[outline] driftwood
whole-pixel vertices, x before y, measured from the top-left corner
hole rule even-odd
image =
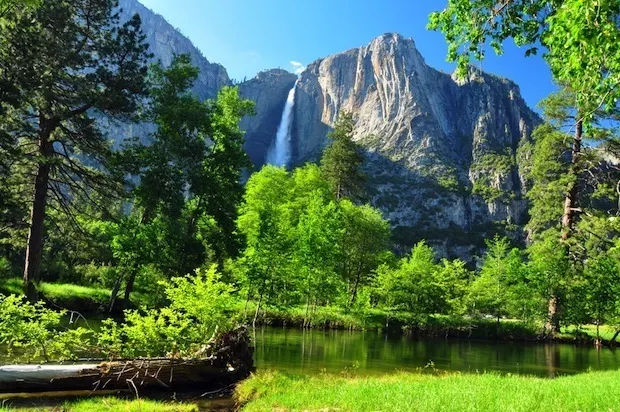
[[[136,392],[141,388],[165,390],[184,391],[225,386],[247,377],[253,369],[253,349],[250,345],[249,335],[244,327],[220,336],[208,351],[212,355],[202,359],[140,359],[66,365],[52,364],[30,365],[12,365],[0,366],[0,393],[15,392],[32,392],[82,390],[97,391],[119,389],[130,389]]]

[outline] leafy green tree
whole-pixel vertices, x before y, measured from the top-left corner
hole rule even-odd
[[[168,69],[153,64],[150,75],[151,85],[149,111],[146,118],[155,124],[157,130],[151,135],[152,143],[146,147],[138,141],[127,147],[128,158],[134,166],[133,172],[141,178],[134,191],[139,218],[139,226],[131,225],[133,232],[128,238],[141,238],[140,232],[149,233],[149,225],[165,231],[164,239],[155,243],[160,254],[148,249],[130,259],[122,259],[129,265],[120,277],[126,276],[124,302],[128,301],[141,266],[150,264],[168,273],[189,273],[204,263],[209,249],[214,251],[214,257],[221,265],[227,254],[235,254],[239,243],[235,223],[242,192],[241,171],[247,164],[247,156],[243,150],[243,133],[238,126],[241,118],[253,111],[253,103],[240,98],[237,88],[226,87],[219,92],[216,100],[202,102],[190,91],[199,74],[198,68],[192,65],[190,55],[176,55]],[[117,281],[112,294],[111,310],[120,285]],[[123,242],[128,248],[128,255],[133,256],[134,249],[128,242]]]
[[[222,281],[215,266],[205,270],[197,270],[195,275],[175,278],[164,284],[166,296],[169,304],[163,308],[144,311],[130,310],[125,312],[125,323],[119,324],[111,319],[104,321],[102,328],[97,337],[97,347],[110,358],[133,358],[139,356],[161,357],[166,356],[200,356],[202,350],[220,333],[230,330],[234,325],[235,319],[228,312],[233,305],[232,287]]]
[[[239,125],[242,117],[254,114],[254,101],[241,98],[238,87],[224,87],[218,92],[217,99],[210,104],[209,127],[210,125],[209,138],[210,144],[207,157],[202,163],[202,173],[192,184],[191,192],[196,206],[190,214],[188,239],[193,236],[197,223],[195,216],[207,217],[214,222],[208,232],[202,231],[202,236],[213,252],[220,268],[225,257],[235,257],[240,251],[242,240],[237,230],[236,223],[238,212],[243,196],[242,171],[252,165],[244,148],[244,132]]]
[[[493,314],[496,318],[499,326],[501,316],[509,315],[509,305],[518,299],[513,290],[513,285],[521,280],[521,272],[523,268],[521,253],[518,249],[511,249],[508,239],[496,237],[492,240],[487,242],[487,248],[479,275],[473,282],[469,289],[469,299],[472,303],[474,311]]]
[[[348,284],[348,305],[354,304],[360,288],[370,285],[374,279],[374,270],[387,259],[391,234],[388,222],[384,219],[379,211],[368,205],[357,206],[345,198],[338,205],[343,218],[344,229],[338,246],[340,250],[340,264],[338,269],[343,279]]]
[[[366,198],[365,183],[367,178],[362,169],[364,161],[364,156],[360,149],[352,139],[353,135],[354,125],[352,114],[345,112],[341,112],[332,131],[327,135],[331,142],[324,150],[321,160],[321,168],[337,200],[344,198],[348,198],[355,201]]]
[[[354,301],[359,289],[371,283],[377,266],[384,261],[388,251],[389,226],[378,211],[368,206],[357,206],[345,198],[338,202],[320,168],[311,163],[287,173],[284,169],[268,166],[251,176],[248,182],[238,223],[240,231],[246,238],[247,246],[242,256],[234,265],[237,276],[246,290],[248,302],[252,297],[258,301],[255,318],[262,303],[285,307],[303,303],[307,309],[306,317],[317,305],[340,303],[350,307]],[[368,244],[368,238],[373,238],[373,245]]]
[[[286,209],[290,191],[290,182],[286,170],[268,165],[250,177],[246,185],[246,191],[240,211],[240,215],[237,223],[240,231],[245,237],[247,246],[237,266],[242,268],[241,278],[247,292],[246,306],[251,297],[258,298],[254,321],[256,321],[261,305],[265,301],[270,304],[270,299],[277,303],[286,304],[287,298],[287,291],[293,289],[294,281],[288,276],[292,252],[291,248],[293,228]]]
[[[435,282],[442,291],[442,305],[441,312],[453,316],[460,316],[464,314],[466,310],[466,296],[468,289],[468,285],[472,275],[465,262],[459,259],[453,260],[449,260],[444,258],[436,268],[434,275]]]
[[[398,264],[396,268],[391,268],[385,265],[379,267],[377,274],[377,282],[384,301],[393,309],[405,310],[420,317],[429,316],[442,308],[442,290],[435,280],[436,265],[435,260],[435,254],[432,248],[422,241],[414,246],[409,256],[404,257]]]
[[[10,60],[3,59],[2,73],[19,99],[4,117],[11,121],[2,122],[3,134],[10,137],[13,143],[20,141],[20,159],[27,162],[34,178],[29,181],[32,200],[24,274],[25,292],[30,300],[36,300],[38,295],[36,285],[40,280],[41,264],[46,214],[50,199],[60,208],[68,212],[72,200],[78,197],[88,198],[90,190],[112,193],[120,189],[111,173],[111,154],[106,137],[97,124],[94,115],[99,114],[120,118],[133,115],[146,90],[145,78],[148,55],[138,16],[119,26],[118,15],[115,10],[117,2],[113,0],[42,1],[38,7],[28,12],[18,14],[11,30],[0,30],[0,56],[10,54]],[[98,169],[87,166],[97,163]]]
[[[617,246],[605,254],[589,259],[581,275],[577,277],[577,281],[573,284],[569,293],[571,303],[570,307],[577,312],[572,320],[589,322],[593,321],[596,326],[597,332],[596,341],[597,345],[601,345],[600,332],[600,324],[607,323],[619,330],[618,325],[620,318],[620,266]]]
[[[563,246],[567,255],[576,267],[570,273],[580,272],[581,261],[586,261],[590,255],[600,249],[608,248],[602,240],[614,237],[613,221],[609,220],[610,212],[617,209],[615,202],[616,194],[610,190],[618,180],[617,169],[605,159],[614,156],[613,149],[616,145],[617,137],[612,129],[605,126],[609,123],[609,117],[603,113],[597,113],[592,122],[587,134],[590,143],[581,148],[578,157],[573,156],[569,132],[575,120],[574,93],[564,90],[550,96],[541,103],[545,117],[546,123],[538,127],[533,133],[534,143],[533,147],[519,149],[531,151],[528,175],[531,182],[531,188],[527,193],[531,206],[531,218],[527,226],[532,240],[537,241],[553,232],[563,239]],[[559,323],[557,313],[549,313],[547,318],[552,319],[548,324],[555,329]],[[548,305],[550,309],[559,310],[558,297],[551,297],[556,303]],[[567,189],[571,198],[568,216],[566,210]],[[570,226],[566,225],[566,216],[570,217]],[[570,284],[570,278],[563,283]],[[546,333],[555,333],[554,329]]]
[[[42,0],[0,0],[0,19],[8,18],[13,16],[17,11],[24,11],[24,9],[29,9],[38,7]]]
[[[294,270],[300,278],[300,285],[306,300],[306,315],[311,305],[324,304],[334,302],[342,289],[342,280],[337,274],[336,269],[339,256],[338,242],[341,235],[341,218],[334,201],[326,203],[324,198],[318,192],[313,192],[309,204],[299,219],[294,236],[295,241],[293,254]]]
[[[529,246],[527,250],[529,260],[527,264],[527,277],[535,296],[541,296],[547,303],[547,317],[543,333],[548,339],[552,338],[555,332],[559,331],[562,315],[561,306],[568,287],[574,277],[574,267],[569,260],[567,250],[556,235],[557,231],[550,231],[541,235],[540,239]]]
[[[15,359],[22,359],[26,361],[40,360],[42,358],[48,361],[59,361],[69,359],[76,359],[78,351],[85,349],[87,340],[92,331],[82,328],[62,330],[61,325],[66,312],[52,310],[44,307],[42,302],[32,303],[24,302],[22,298],[17,296],[6,296],[0,295],[0,344],[6,354],[15,356]]]

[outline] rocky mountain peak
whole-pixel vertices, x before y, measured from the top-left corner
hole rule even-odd
[[[356,121],[355,138],[367,153],[373,203],[384,211],[394,227],[399,241],[406,246],[421,238],[429,239],[448,254],[472,255],[472,247],[482,246],[481,239],[495,229],[518,227],[527,218],[523,179],[517,157],[517,150],[521,143],[529,140],[531,132],[540,120],[521,98],[518,87],[509,80],[472,69],[468,78],[461,80],[427,65],[411,39],[394,33],[387,33],[376,38],[367,45],[317,60],[301,75],[296,96],[292,134],[294,159],[297,164],[317,158],[327,142],[326,136],[341,110],[351,111]],[[455,233],[463,233],[463,242],[455,240]],[[451,237],[444,237],[444,233],[452,233]]]
[[[485,246],[483,240],[496,233],[507,234],[520,238],[527,215],[526,189],[519,148],[530,141],[531,132],[541,121],[521,98],[518,86],[510,81],[473,68],[465,80],[429,67],[411,39],[396,33],[385,33],[366,45],[319,59],[309,65],[298,79],[292,123],[292,152],[294,165],[317,159],[327,142],[326,136],[341,110],[351,111],[356,122],[354,138],[366,152],[370,201],[383,212],[393,226],[395,242],[406,249],[425,238],[445,256],[474,256]],[[242,126],[246,132],[246,148],[256,168],[264,164],[267,151],[273,143],[288,93],[297,80],[297,76],[282,69],[272,69],[260,73],[254,78],[239,84],[241,95],[255,101],[257,115],[243,119]],[[162,18],[144,7],[136,0],[121,0],[125,19],[137,11],[142,17],[144,30],[156,59],[167,65],[175,53],[189,53],[202,73],[195,90],[203,98],[214,97],[219,88],[231,83],[224,67],[209,62],[189,41]],[[129,133],[139,134],[140,130],[130,128]]]

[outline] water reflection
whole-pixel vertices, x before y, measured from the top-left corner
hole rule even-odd
[[[540,344],[516,342],[497,342],[428,340],[413,339],[403,336],[393,338],[383,334],[367,332],[331,331],[264,328],[255,331],[257,369],[275,369],[298,373],[340,372],[350,370],[363,374],[378,374],[400,370],[413,371],[426,367],[441,370],[469,372],[495,372],[534,375],[546,377],[584,372],[590,369],[595,370],[620,369],[620,352],[605,348],[599,351],[592,347],[579,346],[568,344]]]

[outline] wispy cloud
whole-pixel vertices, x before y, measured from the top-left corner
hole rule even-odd
[[[298,75],[302,73],[306,68],[306,66],[301,63],[297,61],[290,61],[290,63],[293,68],[294,73]]]

